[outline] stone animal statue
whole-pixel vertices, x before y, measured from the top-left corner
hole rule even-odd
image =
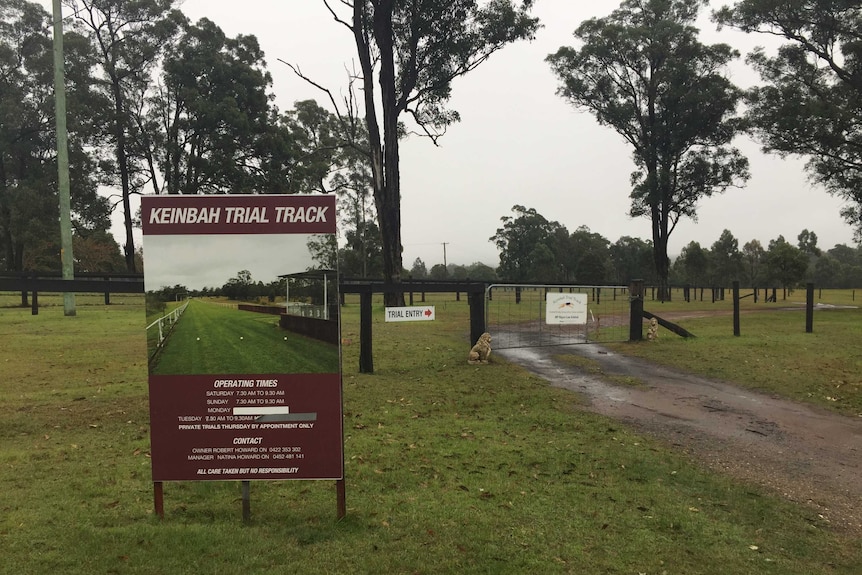
[[[488,363],[491,352],[491,335],[485,331],[478,339],[475,345],[471,349],[468,356],[468,364],[484,364]]]
[[[647,337],[649,341],[654,341],[658,339],[658,323],[656,319],[652,318],[650,322],[648,330]]]

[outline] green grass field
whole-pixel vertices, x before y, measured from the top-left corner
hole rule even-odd
[[[234,307],[193,299],[165,343],[151,368],[153,374],[165,375],[245,373],[249,374],[294,373],[336,373],[339,368],[338,346],[279,329],[278,316],[238,310]]]
[[[342,311],[347,518],[337,522],[333,482],[252,482],[252,522],[242,525],[238,482],[189,482],[165,484],[165,520],[154,517],[150,473],[143,299],[108,307],[96,303],[80,305],[77,317],[63,318],[62,307],[45,307],[37,317],[20,308],[0,308],[0,482],[8,491],[0,504],[0,573],[21,575],[109,573],[135,575],[300,573],[677,574],[855,575],[862,572],[862,550],[857,539],[836,531],[808,508],[793,505],[759,488],[735,482],[698,467],[684,455],[629,430],[623,424],[581,411],[578,398],[499,360],[484,366],[467,366],[468,307],[443,294],[427,300],[438,307],[436,323],[384,324],[381,304],[375,304],[374,333],[375,375],[358,374],[358,306],[350,299]],[[698,342],[716,339],[715,353],[704,355],[714,373],[723,373],[718,364],[740,363],[730,355],[731,343],[697,325]],[[658,346],[630,346],[647,354],[685,341],[664,336]],[[825,334],[818,322],[806,349],[812,354]],[[781,349],[796,336],[778,332],[768,347]],[[810,377],[802,351],[797,350],[799,378]],[[752,316],[742,329],[754,334],[760,316]],[[842,349],[852,356],[860,327]],[[752,375],[775,368],[751,363]]]
[[[625,343],[610,345],[617,351],[693,373],[734,382],[745,387],[820,406],[846,415],[862,417],[862,309],[823,309],[814,312],[813,333],[806,333],[805,309],[783,310],[768,306],[759,313],[749,310],[740,316],[740,336],[733,336],[732,316],[692,317],[680,321],[696,338],[683,339],[662,328],[658,341],[635,345]]]

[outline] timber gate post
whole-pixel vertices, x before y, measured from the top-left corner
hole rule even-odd
[[[644,305],[643,301],[644,287],[644,280],[632,280],[630,287],[630,330],[629,341],[641,341],[643,338],[643,313]]]
[[[372,294],[370,290],[360,292],[360,373],[374,373],[373,363],[372,342]]]
[[[482,334],[486,331],[485,314],[485,291],[483,286],[482,290],[474,288],[468,292],[468,298],[470,314],[470,318],[471,344],[477,341]]]
[[[740,283],[737,279],[732,282],[733,312],[733,332],[734,336],[740,336]]]

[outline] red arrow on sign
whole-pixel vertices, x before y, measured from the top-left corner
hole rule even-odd
[[[426,317],[430,317],[432,315],[432,311],[430,309],[426,309],[424,313],[424,314]]]

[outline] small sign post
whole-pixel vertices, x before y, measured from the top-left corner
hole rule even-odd
[[[402,322],[425,321],[434,321],[436,317],[435,306],[422,306],[420,307],[389,307],[385,308],[385,322]]]

